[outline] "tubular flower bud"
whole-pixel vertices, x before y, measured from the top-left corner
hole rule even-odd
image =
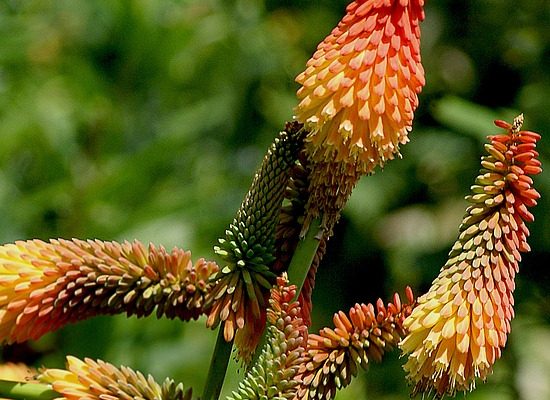
[[[0,340],[10,343],[35,339],[68,323],[82,320],[95,315],[124,313],[128,315],[147,316],[156,310],[157,317],[179,318],[184,320],[195,319],[205,312],[204,306],[205,296],[211,288],[209,277],[219,269],[215,263],[200,259],[193,264],[190,253],[176,248],[169,253],[163,248],[150,245],[147,250],[140,242],[124,243],[57,239],[44,242],[39,240],[23,241],[0,246]]]
[[[408,287],[406,292],[409,304],[403,306],[398,295],[394,295],[393,303],[386,305],[379,299],[375,307],[371,304],[357,304],[351,308],[349,314],[342,312],[336,313],[333,318],[335,328],[324,328],[317,334],[309,334],[307,347],[298,377],[301,381],[301,385],[297,393],[296,399],[331,399],[335,397],[337,390],[347,386],[357,374],[359,367],[366,369],[370,360],[381,361],[384,353],[396,346],[405,334],[403,327],[403,321],[410,314],[414,299],[411,291]]]
[[[306,139],[306,150],[314,164],[311,185],[312,197],[309,204],[314,218],[320,213],[330,214],[324,218],[333,219],[344,204],[360,176],[373,171],[374,167],[394,158],[399,150],[399,145],[408,142],[408,132],[412,129],[413,114],[418,105],[418,95],[425,83],[420,53],[420,22],[424,19],[423,0],[355,0],[348,6],[346,15],[328,37],[318,45],[317,50],[307,63],[306,70],[295,79],[301,86],[297,93],[299,103],[295,110],[295,117],[309,132]]]
[[[176,384],[170,379],[166,379],[162,385],[158,384],[150,374],[147,378],[141,373],[126,367],[118,368],[101,360],[95,361],[87,358],[83,361],[69,355],[67,359],[67,370],[57,369],[44,369],[39,376],[40,381],[51,385],[53,390],[61,395],[54,400],[107,399],[119,399],[123,400],[146,399],[171,400],[191,400],[192,396],[191,388],[185,391],[182,384]]]
[[[257,344],[265,325],[265,311],[270,290],[276,276],[272,268],[275,258],[275,230],[279,220],[280,212],[291,169],[295,163],[302,144],[302,129],[298,124],[293,124],[279,134],[269,149],[233,221],[226,232],[225,238],[219,239],[219,245],[214,250],[227,262],[215,277],[215,285],[208,299],[208,304],[212,306],[207,322],[208,327],[216,327],[221,321],[223,325],[225,341],[231,341],[237,333],[236,342],[241,359],[247,362]]]
[[[458,390],[468,390],[474,388],[476,376],[484,380],[490,372],[506,343],[514,314],[513,303],[514,277],[518,271],[521,254],[530,250],[527,240],[529,233],[525,223],[535,220],[528,208],[534,206],[540,195],[532,186],[533,182],[529,176],[541,173],[541,163],[537,160],[536,143],[541,137],[537,133],[520,130],[524,118],[521,114],[512,125],[503,121],[494,121],[497,126],[507,131],[503,134],[488,137],[489,143],[484,146],[488,154],[482,157],[480,173],[471,189],[472,193],[466,198],[470,204],[459,230],[458,238],[449,254],[449,258],[434,281],[428,293],[418,298],[418,305],[406,320],[405,325],[409,332],[400,345],[409,358],[404,367],[411,382],[415,385],[414,393],[432,391],[439,397],[447,394],[452,395]]]
[[[287,278],[284,276],[277,279],[277,285],[271,290],[271,297],[269,301],[270,307],[267,312],[268,327],[266,345],[262,350],[258,360],[241,383],[238,390],[233,393],[230,399],[234,400],[255,399],[274,399],[281,400],[294,398],[299,382],[296,378],[299,367],[303,360],[302,356],[307,336],[307,329],[301,317],[301,310],[298,302],[294,301],[296,294],[296,287],[288,284]]]

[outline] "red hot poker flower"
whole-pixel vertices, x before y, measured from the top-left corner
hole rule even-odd
[[[129,315],[146,316],[155,311],[158,317],[179,318],[184,320],[195,319],[207,311],[204,307],[205,296],[211,289],[210,276],[219,270],[215,263],[200,259],[193,264],[190,252],[175,248],[170,252],[152,245],[147,248],[137,241],[130,243],[104,242],[97,240],[59,240],[44,242],[39,240],[23,241],[0,246],[0,342],[20,342],[37,338],[66,324],[101,314],[115,314],[125,312]]]
[[[347,7],[347,14],[327,38],[320,44],[312,58],[308,61],[306,70],[295,79],[302,85],[298,92],[300,102],[296,109],[296,118],[310,130],[308,138],[315,159],[322,161],[329,160],[354,162],[360,161],[357,167],[367,173],[377,164],[392,158],[397,151],[399,144],[407,142],[407,133],[411,128],[414,112],[418,104],[418,95],[425,82],[420,53],[420,32],[419,23],[424,19],[423,0],[356,0]]]
[[[67,360],[67,369],[44,369],[39,376],[40,382],[50,384],[53,390],[61,394],[53,400],[69,400],[96,399],[111,400],[118,399],[122,400],[145,399],[172,400],[192,400],[192,389],[185,390],[182,384],[176,384],[172,379],[166,379],[162,385],[156,382],[151,375],[146,377],[142,373],[123,366],[119,368],[101,360],[96,361],[88,358],[81,360],[68,355]]]
[[[372,172],[375,167],[393,159],[399,150],[399,145],[408,142],[408,133],[412,128],[413,114],[418,105],[418,95],[425,83],[420,53],[420,22],[424,19],[423,0],[356,0],[347,7],[347,13],[330,35],[320,44],[312,58],[308,61],[306,69],[295,80],[302,85],[297,94],[300,101],[295,110],[296,118],[308,130],[306,151],[313,164],[310,188],[311,195],[307,210],[311,216],[306,217],[306,229],[310,220],[320,214],[324,214],[324,224],[330,230],[360,176]]]
[[[411,289],[407,287],[406,292],[408,304],[402,304],[398,294],[394,295],[393,302],[385,305],[381,299],[377,300],[376,307],[372,304],[357,304],[351,308],[348,315],[341,311],[333,316],[334,328],[324,328],[317,334],[309,334],[303,361],[297,376],[302,381],[294,400],[307,400],[324,399],[329,400],[335,397],[337,390],[349,385],[353,377],[357,375],[359,367],[366,369],[370,360],[381,361],[384,354],[396,345],[405,334],[403,327],[403,321],[409,316],[414,305],[414,297]]]
[[[488,154],[482,158],[482,169],[467,199],[471,204],[467,209],[458,238],[451,251],[447,262],[427,293],[418,298],[418,305],[404,323],[410,334],[399,344],[409,358],[404,368],[415,387],[414,392],[435,391],[437,396],[452,395],[458,390],[468,390],[474,387],[476,377],[486,379],[506,343],[514,314],[513,303],[514,277],[518,271],[521,254],[530,250],[527,240],[529,233],[526,223],[535,220],[527,208],[536,205],[539,194],[532,186],[534,181],[528,176],[541,173],[541,162],[537,159],[536,142],[541,138],[537,133],[520,130],[524,116],[519,116],[512,125],[503,121],[495,121],[497,126],[506,130],[505,134],[489,136],[490,144],[485,145]]]

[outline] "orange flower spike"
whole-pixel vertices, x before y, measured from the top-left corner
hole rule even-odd
[[[296,81],[302,85],[297,92],[299,103],[295,110],[295,117],[307,130],[305,153],[309,162],[309,198],[305,208],[305,216],[301,235],[305,234],[312,220],[321,216],[321,225],[329,237],[353,189],[361,176],[373,172],[377,165],[382,166],[399,152],[399,145],[408,142],[408,133],[412,128],[413,115],[418,105],[418,95],[425,83],[420,53],[420,23],[424,18],[424,0],[356,0],[347,7],[347,13],[331,33],[318,47],[303,73],[299,74]]]
[[[315,161],[344,161],[348,163],[357,163],[356,167],[362,174],[371,172],[375,166],[393,158],[398,151],[399,145],[408,142],[407,134],[411,129],[414,112],[418,105],[418,95],[425,83],[420,53],[420,32],[419,23],[424,19],[423,0],[356,0],[347,7],[347,14],[327,38],[320,44],[312,58],[308,61],[306,70],[295,79],[303,86],[297,92],[300,102],[295,111],[297,120],[305,125],[310,132],[307,139]]]
[[[410,332],[399,346],[410,357],[404,367],[411,382],[415,385],[414,392],[434,391],[439,398],[446,394],[452,395],[458,390],[468,390],[474,387],[476,377],[486,379],[506,343],[514,314],[513,305],[514,276],[518,271],[521,254],[530,250],[527,241],[529,233],[525,222],[531,222],[534,218],[527,208],[536,205],[536,201],[540,196],[532,186],[533,182],[529,176],[541,173],[541,162],[537,160],[536,143],[541,137],[537,133],[520,130],[524,118],[521,114],[512,124],[501,121],[494,121],[497,126],[506,130],[505,134],[489,136],[490,143],[484,146],[488,154],[482,158],[482,169],[472,188],[472,194],[466,197],[470,203],[460,229],[460,234],[449,255],[449,259],[427,293],[418,299],[418,305],[403,324]]]
[[[365,369],[372,360],[381,361],[385,353],[396,345],[405,334],[403,323],[406,317],[409,316],[414,305],[414,300],[411,289],[407,288],[406,294],[409,302],[403,305],[398,295],[394,294],[394,302],[385,305],[381,299],[377,300],[376,307],[372,304],[357,304],[351,308],[348,314],[340,311],[333,316],[334,328],[325,327],[317,334],[309,334],[303,361],[298,372],[298,378],[301,382],[295,400],[302,399],[324,399],[329,400],[335,397],[337,390],[347,386],[357,374],[360,366]]]
[[[193,263],[190,252],[177,249],[167,252],[164,248],[151,245],[147,248],[138,242],[120,244],[115,242],[68,240],[59,239],[45,242],[39,240],[23,241],[0,246],[0,342],[20,342],[37,338],[68,323],[85,319],[96,315],[125,313],[129,315],[146,316],[156,311],[157,317],[179,318],[184,320],[195,319],[207,311],[204,306],[205,296],[211,289],[210,276],[219,270],[215,263],[200,259]]]

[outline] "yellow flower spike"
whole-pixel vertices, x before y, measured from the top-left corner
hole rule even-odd
[[[313,163],[310,188],[312,193],[307,210],[311,214],[306,221],[306,229],[310,220],[320,214],[324,215],[324,225],[331,229],[340,211],[360,176],[372,172],[375,167],[393,159],[399,150],[399,145],[408,142],[408,133],[411,129],[414,112],[418,105],[418,95],[425,83],[420,53],[420,22],[424,19],[423,0],[355,0],[347,8],[347,13],[338,25],[324,41],[318,45],[317,50],[307,64],[306,69],[295,79],[301,86],[297,93],[299,103],[295,110],[295,117],[309,132],[306,141],[306,152]]]
[[[126,367],[117,368],[113,365],[100,360],[95,361],[88,358],[81,360],[75,357],[67,356],[67,369],[43,369],[38,379],[43,383],[51,384],[53,389],[61,395],[55,400],[106,399],[120,399],[124,400],[141,399],[176,400],[190,400],[192,396],[191,389],[184,390],[182,384],[175,384],[171,379],[166,379],[162,385],[157,383],[151,375],[147,377]]]
[[[529,176],[542,172],[535,147],[541,135],[520,129],[524,118],[520,116],[511,124],[501,121],[494,121],[497,126],[506,130],[504,134],[489,137],[490,143],[485,146],[488,154],[482,158],[482,168],[472,188],[472,195],[465,197],[471,204],[467,209],[458,238],[449,255],[449,259],[427,293],[418,298],[418,305],[404,323],[404,327],[410,332],[399,345],[409,358],[404,367],[410,380],[415,386],[413,392],[435,392],[436,396],[453,395],[456,391],[473,389],[476,376],[484,380],[488,375],[506,343],[511,321],[514,315],[513,304],[514,277],[518,270],[522,252],[530,251],[526,241],[529,234],[525,222],[532,222],[534,218],[527,208],[536,205],[536,201],[540,196],[532,186],[533,181]]]

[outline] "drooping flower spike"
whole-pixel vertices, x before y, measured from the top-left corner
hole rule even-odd
[[[298,377],[301,381],[296,400],[324,399],[329,400],[335,397],[337,390],[347,386],[356,375],[360,366],[365,370],[371,360],[379,362],[385,353],[395,347],[405,334],[403,322],[410,313],[414,304],[413,292],[408,287],[406,293],[409,304],[402,304],[399,295],[395,293],[393,302],[386,305],[379,299],[375,307],[371,304],[357,304],[351,308],[348,315],[343,312],[336,313],[333,318],[334,328],[324,328],[318,334],[309,334],[307,347]]]
[[[485,145],[487,153],[481,160],[482,168],[471,189],[472,193],[466,198],[470,204],[460,227],[459,236],[450,253],[448,260],[426,294],[418,298],[418,305],[404,323],[409,333],[400,345],[409,358],[404,367],[410,381],[415,385],[414,393],[432,391],[439,397],[447,394],[452,395],[458,390],[468,390],[474,387],[476,377],[485,380],[506,343],[514,314],[513,305],[514,278],[518,270],[521,254],[530,250],[527,240],[529,233],[525,223],[535,220],[528,208],[536,205],[540,194],[532,187],[533,181],[529,175],[535,175],[541,172],[541,162],[537,159],[536,142],[541,138],[537,133],[520,130],[524,119],[521,114],[512,125],[503,121],[495,121],[496,125],[506,131],[502,134],[489,137],[490,143]]]
[[[129,315],[146,316],[155,311],[158,317],[179,318],[183,320],[195,319],[206,312],[204,305],[205,297],[211,288],[209,277],[219,269],[215,263],[200,259],[193,263],[190,252],[177,249],[167,252],[164,248],[151,245],[147,248],[137,241],[124,243],[59,239],[46,242],[38,240],[22,241],[0,246],[0,341],[11,343],[35,339],[68,323],[78,321],[95,315],[125,313]]]
[[[324,214],[324,223],[330,228],[360,176],[372,172],[375,167],[393,159],[399,150],[399,145],[408,142],[408,133],[411,129],[414,112],[418,105],[418,95],[425,83],[420,53],[420,22],[424,19],[423,0],[355,0],[347,8],[347,13],[330,35],[320,44],[304,71],[295,79],[302,85],[297,94],[300,102],[295,111],[296,118],[309,131],[306,149],[313,164],[310,188],[312,193],[308,208],[314,219],[319,213]]]
[[[61,395],[54,400],[79,400],[83,399],[112,400],[119,399],[123,400],[146,399],[169,400],[192,400],[192,389],[185,390],[182,384],[177,384],[170,379],[166,379],[162,385],[158,384],[151,375],[146,377],[142,374],[126,367],[118,368],[101,360],[95,361],[87,358],[83,360],[71,356],[67,358],[67,369],[44,369],[38,379],[43,383],[50,384],[54,390]]]

